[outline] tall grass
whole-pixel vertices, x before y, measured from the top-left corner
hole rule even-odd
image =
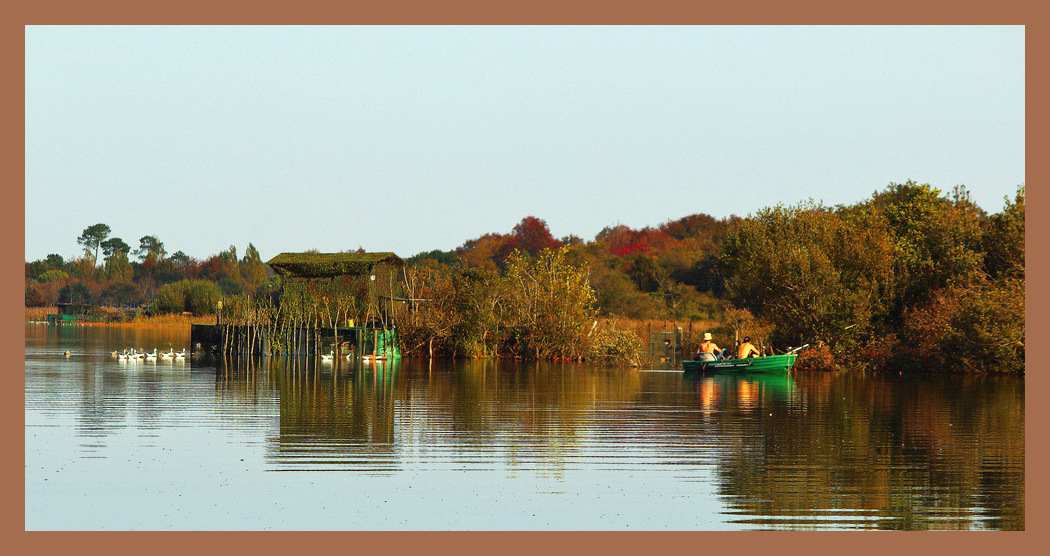
[[[151,316],[139,315],[130,320],[117,322],[91,322],[91,326],[134,327],[142,327],[184,329],[188,330],[191,324],[215,324],[215,317],[210,315],[200,316],[181,314],[168,314]],[[59,313],[56,307],[25,307],[25,320],[30,321],[39,321],[46,320],[48,315]]]
[[[37,321],[46,320],[47,316],[51,314],[57,314],[58,312],[57,308],[53,307],[25,307],[25,320],[30,321]]]

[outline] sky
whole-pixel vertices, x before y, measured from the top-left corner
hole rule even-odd
[[[695,213],[746,216],[764,207],[815,200],[829,206],[861,202],[892,183],[925,182],[945,192],[964,184],[982,209],[997,213],[1025,180],[1025,27],[44,27],[25,27],[25,259],[32,262],[54,252],[68,259],[83,253],[75,239],[90,225],[104,223],[134,249],[143,235],[157,236],[168,251],[203,259],[235,245],[240,255],[251,242],[265,261],[283,251],[392,251],[403,257],[430,250],[451,250],[486,233],[507,233],[527,215],[544,219],[555,237],[575,235],[589,241],[607,226],[651,227]]]

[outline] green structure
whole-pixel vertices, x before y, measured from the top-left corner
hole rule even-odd
[[[226,299],[219,309],[215,331],[194,326],[192,345],[206,351],[243,354],[316,355],[333,353],[338,356],[385,359],[401,357],[396,332],[398,319],[405,311],[401,296],[404,261],[393,253],[282,253],[266,263],[283,278],[279,295],[258,298],[242,297]]]

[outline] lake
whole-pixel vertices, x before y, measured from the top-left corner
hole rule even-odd
[[[189,333],[164,329],[25,324],[25,526],[26,530],[890,530],[1025,529],[1025,397],[1022,377],[794,374],[789,377],[702,377],[667,370],[604,368],[577,364],[406,359],[372,363],[279,357],[213,362],[166,360],[127,363],[109,355],[125,348],[189,349]]]

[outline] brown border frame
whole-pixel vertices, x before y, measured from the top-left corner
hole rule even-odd
[[[1010,1],[997,3],[888,1],[871,4],[816,0],[801,3],[768,1],[713,5],[672,0],[659,0],[641,3],[560,2],[504,3],[477,0],[431,1],[410,0],[383,4],[346,3],[308,1],[291,4],[190,2],[160,4],[137,1],[71,2],[63,1],[13,7],[23,26],[33,24],[394,24],[994,24],[1025,25],[1035,17],[1034,3]],[[544,550],[637,554],[666,549],[694,552],[717,550],[877,554],[896,549],[909,552],[1000,553],[1041,545],[1041,525],[1045,512],[1041,494],[1046,483],[1037,472],[1046,458],[1040,437],[1026,433],[1029,447],[1026,465],[1026,531],[1014,533],[814,533],[408,533],[41,533],[24,531],[24,485],[22,507],[9,521],[23,522],[22,535],[15,540],[15,550],[34,553],[71,552],[139,553],[143,551],[169,553],[191,549],[279,552],[306,550],[406,552],[507,552],[521,554]],[[1027,290],[1026,327],[1033,324],[1037,339],[1044,329],[1041,319],[1047,296],[1037,289]],[[4,354],[17,353],[19,336],[24,349],[24,329],[12,315],[3,321]],[[9,292],[8,311],[15,313],[16,271],[12,268],[2,276]],[[1045,261],[1028,258],[1038,285]],[[4,404],[11,424],[20,406],[24,413],[24,402]],[[1034,423],[1042,423],[1045,413],[1038,404],[1031,408]],[[1038,102],[1028,114],[1042,122],[1044,109]],[[1041,89],[1041,75],[1026,84],[1026,92]],[[1032,50],[1038,52],[1046,41],[1036,32]],[[1036,219],[1032,236],[1042,237],[1042,219]],[[14,228],[20,218],[9,213],[5,227]],[[1036,208],[1042,204],[1041,190],[1035,189]],[[1035,372],[1033,385],[1043,383],[1040,372]],[[4,212],[14,212],[13,203],[8,203]]]

